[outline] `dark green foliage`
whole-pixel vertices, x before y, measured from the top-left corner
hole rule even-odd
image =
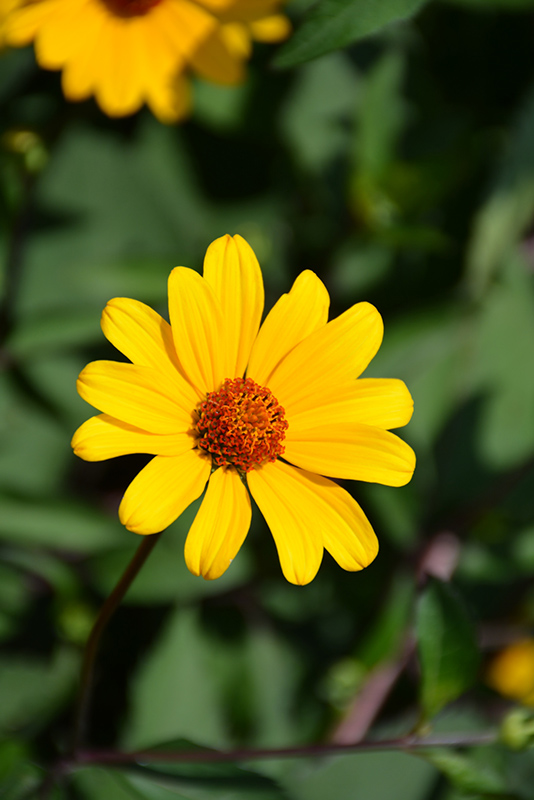
[[[328,741],[364,692],[397,669],[389,691],[378,699],[368,738],[404,737],[424,722],[435,736],[495,730],[508,705],[484,684],[485,668],[495,649],[534,630],[534,65],[532,0],[324,0],[290,6],[296,35],[279,49],[271,70],[272,48],[257,48],[247,83],[234,89],[196,83],[194,117],[177,128],[161,126],[145,111],[127,120],[106,120],[93,102],[65,104],[57,73],[38,71],[29,50],[0,53],[0,562],[0,796],[13,800],[35,798],[49,769],[67,750],[82,647],[99,607],[135,551],[140,539],[120,526],[116,512],[123,491],[147,459],[143,456],[89,464],[75,459],[69,446],[73,431],[92,411],[75,392],[76,374],[93,358],[120,359],[98,328],[101,310],[111,296],[132,296],[166,313],[166,277],[176,264],[199,269],[208,243],[225,232],[243,234],[259,255],[269,307],[303,269],[315,269],[330,290],[333,317],[361,299],[375,303],[385,318],[385,343],[365,374],[405,379],[415,400],[414,418],[399,434],[414,447],[419,461],[413,480],[403,489],[346,483],[371,519],[382,545],[376,562],[362,573],[344,574],[327,555],[315,582],[301,589],[284,582],[271,536],[258,512],[242,550],[223,579],[208,583],[186,572],[183,542],[196,510],[195,504],[165,533],[108,627],[99,657],[87,740],[97,748],[197,748],[283,747]],[[483,749],[435,748],[422,757],[401,752],[361,753],[314,760],[240,761],[238,765],[85,765],[59,776],[48,800],[239,800],[366,800],[454,800],[489,797],[532,800],[533,751],[511,753],[494,744]],[[443,564],[437,543],[444,532],[452,535],[457,559],[450,584],[423,574],[431,553],[437,576]],[[31,146],[24,154],[13,145],[20,130],[32,132]]]

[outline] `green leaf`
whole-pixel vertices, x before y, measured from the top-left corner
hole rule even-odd
[[[116,547],[126,535],[119,522],[100,513],[91,507],[64,501],[41,502],[0,496],[0,540],[11,540],[21,544],[65,549],[75,552],[92,552]]]
[[[502,265],[503,273],[501,281],[492,286],[478,315],[469,377],[473,390],[484,393],[485,401],[477,433],[480,452],[490,466],[502,469],[516,465],[530,456],[534,447],[534,361],[532,355],[532,344],[534,340],[534,289],[528,261],[521,253],[509,255]]]
[[[103,798],[113,798],[113,800],[143,800],[152,796],[148,793],[139,790],[131,784],[126,774],[118,770],[90,767],[77,771],[72,779],[75,786],[87,800],[99,800]],[[174,799],[179,800],[180,795],[174,794]]]
[[[431,578],[417,603],[416,620],[416,631],[422,676],[421,685],[421,700],[424,712],[427,717],[432,717],[445,705],[455,699],[475,682],[479,661],[479,653],[477,648],[474,629],[464,605],[450,585]]]
[[[276,66],[283,68],[291,67],[341,48],[378,31],[389,23],[413,16],[429,0],[381,0],[377,3],[370,0],[322,0],[313,7],[308,17],[286,45],[281,49],[274,62]]]
[[[154,769],[124,768],[123,770],[92,767],[78,770],[73,777],[74,784],[88,800],[101,800],[106,797],[115,800],[222,800],[280,800],[286,796],[273,780],[253,772],[239,768],[232,764],[218,765],[203,764],[199,765],[176,764],[164,769]]]
[[[534,7],[534,0],[448,0],[448,2],[457,5],[465,6],[469,8],[479,9],[482,11],[502,10],[507,11],[523,11]]]
[[[405,69],[405,60],[402,53],[396,47],[386,51],[367,74],[359,116],[359,124],[356,141],[357,170],[361,180],[370,180],[377,183],[384,176],[385,171],[394,158],[397,142],[407,119],[407,107],[402,95],[402,85]]]
[[[270,800],[285,795],[280,788],[276,780],[268,776],[230,762],[224,762],[179,762],[162,764],[158,761],[157,768],[150,767],[144,771],[145,775],[164,785],[173,784],[173,788],[182,788],[188,798],[192,792],[194,798],[219,798],[219,794],[212,793],[224,791],[224,798],[243,798],[247,800]],[[179,739],[163,743],[149,750],[157,751],[215,752],[211,749],[201,746],[186,739]],[[145,763],[150,764],[149,754]]]
[[[534,91],[530,91],[515,122],[511,128],[506,148],[495,176],[493,186],[488,198],[475,217],[473,233],[467,256],[467,283],[472,295],[479,297],[486,290],[494,276],[501,267],[504,259],[515,247],[518,241],[531,223],[534,212],[534,149],[531,144],[534,139]]]
[[[407,120],[407,107],[403,95],[403,80],[405,69],[405,59],[397,47],[391,47],[377,60],[367,74],[358,115],[358,123],[355,142],[354,168],[351,177],[351,191],[358,213],[366,222],[369,227],[387,231],[390,237],[395,237],[389,244],[395,248],[406,238],[406,232],[402,227],[395,226],[395,221],[399,214],[398,204],[392,194],[392,178],[400,166],[397,160],[398,140]],[[419,245],[417,232],[414,239],[408,232],[408,246]]]
[[[300,716],[292,706],[297,690],[300,668],[294,652],[282,638],[273,630],[266,627],[251,630],[246,643],[246,655],[251,691],[250,713],[255,731],[254,745],[261,747],[279,747],[294,744],[297,738],[297,726]]]
[[[182,737],[209,745],[221,745],[227,739],[211,667],[209,641],[201,629],[198,615],[192,610],[178,608],[170,617],[157,642],[138,670],[132,683],[131,715],[125,727],[125,741],[128,748],[143,748],[165,740]]]
[[[72,691],[77,677],[79,663],[78,654],[71,649],[61,648],[55,654],[50,663],[17,656],[3,656],[0,661],[0,695],[2,699],[0,706],[0,730],[8,732],[29,724],[36,728],[44,725],[48,718]]]
[[[295,84],[289,94],[281,116],[281,125],[287,141],[294,153],[294,158],[303,168],[315,172],[323,171],[334,159],[350,149],[352,134],[347,123],[355,115],[360,83],[359,76],[347,56],[341,53],[337,53],[303,67],[299,72]]]
[[[0,378],[0,484],[2,491],[7,492],[48,496],[56,491],[57,483],[65,469],[65,463],[73,458],[70,446],[70,431],[49,413],[41,408],[15,385],[8,373],[3,373]]]
[[[433,750],[424,750],[419,754],[441,771],[456,788],[469,793],[494,794],[505,793],[507,788],[504,778],[495,767],[495,753],[491,753],[491,761],[476,760],[473,753],[462,754],[450,749],[441,748]]]
[[[198,79],[193,83],[194,99],[193,105],[195,118],[216,130],[228,131],[239,127],[244,115],[251,88],[251,81],[235,86],[222,86]]]
[[[437,776],[436,769],[415,756],[397,752],[344,755],[339,758],[330,758],[322,763],[307,766],[300,764],[295,766],[291,779],[285,781],[295,800],[346,800],[353,799],[392,800],[426,800]]]
[[[0,742],[0,793],[3,800],[27,800],[37,796],[38,788],[43,779],[43,772],[33,761],[31,752],[25,742],[12,737]],[[57,800],[57,796],[53,795],[50,800]]]
[[[35,358],[37,353],[60,347],[71,347],[82,344],[102,343],[102,334],[98,321],[98,315],[95,310],[79,309],[74,311],[70,309],[54,309],[56,310],[30,316],[20,325],[16,327],[8,341],[7,348],[11,354],[17,358],[31,357]]]
[[[414,593],[414,581],[405,574],[399,573],[395,578],[387,596],[380,614],[369,634],[364,639],[357,652],[360,660],[370,669],[386,660],[398,655],[399,649],[405,637],[413,607]]]

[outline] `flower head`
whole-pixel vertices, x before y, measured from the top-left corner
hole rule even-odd
[[[353,496],[328,478],[356,479],[400,487],[410,481],[416,461],[412,449],[388,429],[406,425],[412,414],[413,402],[404,382],[394,379],[357,379],[381,345],[383,327],[379,312],[369,303],[359,303],[328,323],[329,296],[321,280],[311,271],[300,273],[289,293],[282,296],[260,326],[264,301],[262,274],[252,249],[242,237],[224,236],[211,244],[204,260],[204,275],[183,267],[174,268],[168,281],[170,325],[149,307],[133,299],[115,298],[108,303],[101,318],[104,334],[132,363],[92,362],[79,375],[78,390],[82,397],[104,413],[85,422],[73,436],[74,453],[87,460],[99,460],[130,453],[147,453],[155,456],[127,488],[119,509],[120,520],[128,529],[141,534],[159,533],[208,487],[185,544],[186,565],[193,573],[212,580],[225,572],[246,537],[251,521],[251,494],[272,531],[285,577],[295,584],[306,584],[317,574],[325,547],[345,570],[365,568],[378,553],[378,541],[368,521]]]
[[[253,38],[265,41],[279,41],[289,34],[289,24],[286,18],[276,12],[281,0],[6,0],[13,6],[5,23],[5,39],[11,46],[23,46],[34,40],[37,60],[46,69],[61,69],[63,90],[67,99],[75,101],[94,95],[103,111],[114,118],[136,112],[146,102],[161,122],[174,122],[186,114],[190,104],[187,70],[218,83],[234,84],[244,78],[244,61],[249,57]]]
[[[528,706],[534,707],[534,639],[525,639],[510,644],[498,653],[491,662],[486,677],[488,685],[505,696],[523,703]]]

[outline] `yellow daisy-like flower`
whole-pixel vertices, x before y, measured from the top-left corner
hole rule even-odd
[[[275,12],[281,0],[14,0],[1,0],[15,5],[5,24],[5,40],[12,46],[24,46],[34,41],[37,60],[45,69],[62,70],[62,86],[66,98],[73,101],[85,100],[93,94],[105,114],[118,117],[134,113],[146,102],[161,121],[168,123],[177,121],[188,112],[190,104],[189,86],[186,73],[189,69],[216,83],[234,84],[244,78],[244,61],[250,55],[251,38],[267,41],[279,41],[289,34],[289,23],[285,17]]]
[[[534,639],[526,639],[514,643],[506,647],[494,657],[489,667],[486,678],[488,685],[506,697],[516,700],[528,706],[534,707]]]
[[[211,244],[204,260],[204,277],[185,267],[174,268],[168,281],[170,325],[149,307],[133,299],[115,298],[109,302],[102,315],[103,334],[133,363],[91,362],[79,376],[78,391],[84,399],[104,413],[88,420],[75,433],[72,444],[76,454],[87,460],[99,460],[130,453],[144,453],[156,455],[129,485],[118,510],[122,524],[140,535],[160,532],[177,518],[208,487],[184,546],[188,570],[207,579],[218,578],[229,566],[247,535],[251,519],[250,491],[272,532],[285,578],[294,584],[306,584],[316,576],[325,547],[344,569],[354,571],[365,567],[377,556],[378,542],[369,522],[352,496],[328,477],[362,480],[400,487],[410,481],[416,461],[412,449],[388,430],[408,423],[414,406],[404,382],[396,379],[357,379],[380,347],[384,327],[375,307],[363,301],[328,323],[329,294],[321,281],[311,270],[300,273],[289,293],[282,296],[260,326],[264,302],[263,278],[255,254],[243,238],[224,236]]]

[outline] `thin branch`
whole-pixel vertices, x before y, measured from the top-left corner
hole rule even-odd
[[[90,633],[85,649],[81,673],[80,690],[75,718],[72,751],[75,755],[81,743],[84,734],[91,691],[95,659],[97,654],[101,637],[110,619],[116,610],[130,586],[161,536],[161,533],[143,537],[140,545],[119,581],[103,605]]]
[[[132,763],[211,763],[234,762],[262,759],[317,757],[363,752],[395,750],[413,751],[438,747],[466,747],[495,744],[499,734],[494,730],[476,734],[463,733],[421,737],[411,735],[393,739],[360,742],[349,744],[338,744],[328,743],[285,748],[263,749],[238,749],[226,751],[206,750],[181,750],[175,751],[153,750],[138,751],[129,753],[114,750],[94,749],[80,750],[77,755],[77,763],[90,764],[113,764],[118,765]]]

